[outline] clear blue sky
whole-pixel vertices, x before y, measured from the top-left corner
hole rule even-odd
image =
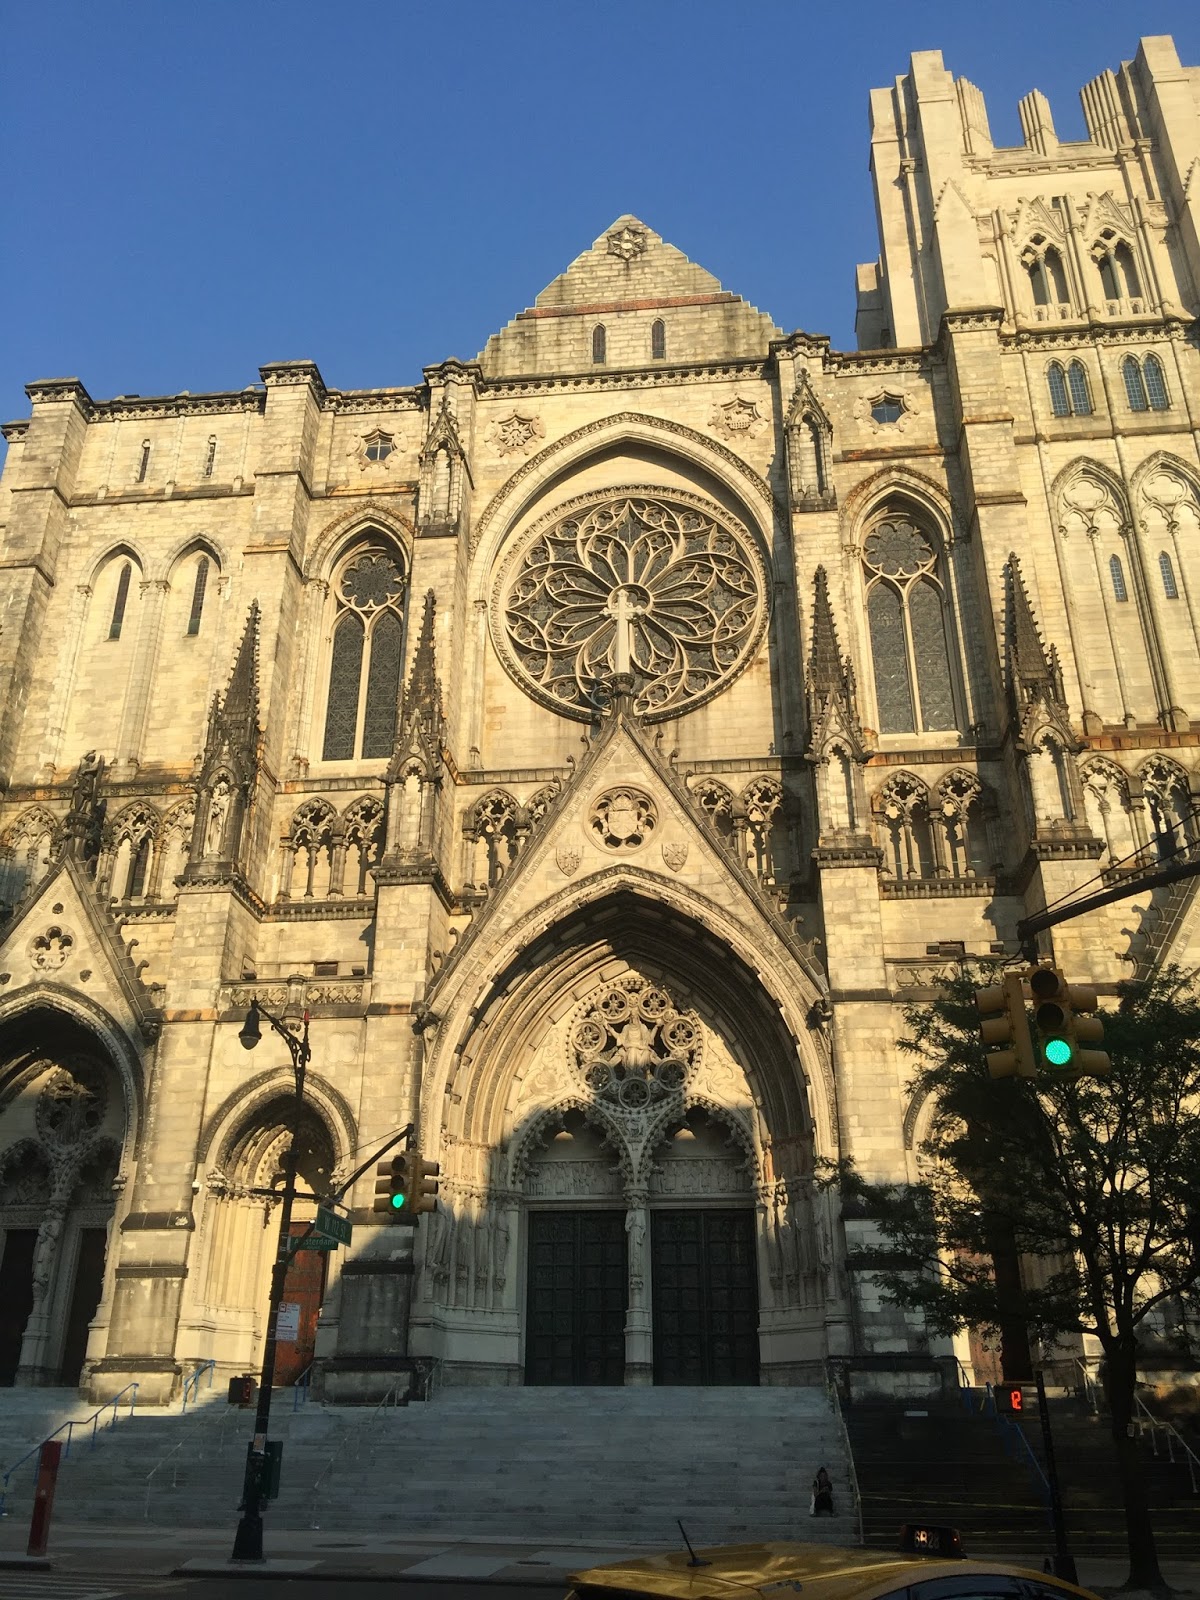
[[[202,0],[40,0],[5,8],[0,37],[4,167],[0,418],[26,415],[25,381],[76,373],[95,397],[244,387],[266,360],[314,358],[330,385],[360,387],[419,382],[424,364],[471,355],[619,214],[630,210],[776,320],[853,345],[853,267],[877,254],[868,170],[867,92],[904,71],[911,50],[941,47],[949,67],[983,87],[997,143],[1019,143],[1017,97],[1036,85],[1049,95],[1062,137],[1082,137],[1078,87],[1135,52],[1140,34],[1173,33],[1185,62],[1200,63],[1200,7],[1192,0],[1112,5],[1018,0],[912,3],[716,0],[432,0]]]

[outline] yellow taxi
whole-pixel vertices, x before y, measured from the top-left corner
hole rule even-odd
[[[892,1551],[781,1541],[677,1551],[596,1567],[571,1575],[569,1600],[735,1600],[754,1593],[766,1600],[789,1600],[798,1593],[806,1600],[1098,1600],[1092,1592],[1050,1575],[1001,1562],[964,1559],[957,1535],[950,1529],[905,1529],[904,1549]]]

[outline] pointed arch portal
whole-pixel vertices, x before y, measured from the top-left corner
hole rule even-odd
[[[813,1378],[828,1352],[828,1321],[841,1319],[830,1216],[813,1182],[814,1120],[808,1100],[814,1041],[799,1038],[763,981],[718,933],[661,902],[621,888],[573,910],[506,961],[472,1002],[464,983],[446,1005],[426,1066],[422,1096],[424,1147],[442,1150],[442,1201],[420,1238],[412,1349],[439,1358],[462,1380],[563,1384],[795,1382]]]

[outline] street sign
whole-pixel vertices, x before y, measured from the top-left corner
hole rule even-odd
[[[338,1241],[319,1234],[314,1233],[309,1235],[296,1238],[293,1242],[293,1249],[300,1251],[309,1251],[332,1252],[338,1248]]]
[[[318,1206],[315,1231],[324,1237],[346,1245],[350,1244],[352,1236],[352,1225],[350,1220],[323,1206]]]
[[[300,1304],[293,1302],[283,1302],[279,1305],[276,1322],[276,1339],[282,1342],[298,1340],[300,1328]]]

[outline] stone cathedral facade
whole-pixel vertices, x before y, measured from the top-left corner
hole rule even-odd
[[[372,1213],[373,1173],[351,1190],[352,1245],[296,1258],[285,1298],[299,1309],[280,1354],[285,1378],[308,1368],[330,1398],[372,1397],[416,1360],[450,1383],[818,1383],[831,1356],[897,1370],[950,1357],[847,1260],[864,1227],[812,1181],[816,1161],[846,1154],[873,1175],[912,1177],[926,1109],[908,1099],[901,1005],[933,993],[954,958],[1012,955],[1017,919],[1085,882],[1161,855],[1200,796],[1200,74],[1154,37],[1082,90],[1087,139],[1060,142],[1043,95],[1021,101],[1022,146],[994,146],[981,92],[927,51],[870,103],[880,257],[858,271],[858,350],[780,328],[632,215],[619,218],[472,360],[442,360],[408,388],[332,390],[311,361],[276,362],[236,392],[94,400],[76,378],[30,384],[30,416],[7,426],[0,551],[0,1380],[165,1398],[198,1362],[251,1371],[261,1355],[282,1154],[294,1122],[305,1195],[326,1192],[407,1122],[442,1169],[438,1211],[414,1232]],[[1181,888],[1118,904],[1055,933],[1055,958],[1106,992],[1131,971],[1200,956],[1196,898]],[[247,1054],[237,1036],[252,997],[295,1026],[309,1013],[313,1058],[301,1112],[281,1039]]]

